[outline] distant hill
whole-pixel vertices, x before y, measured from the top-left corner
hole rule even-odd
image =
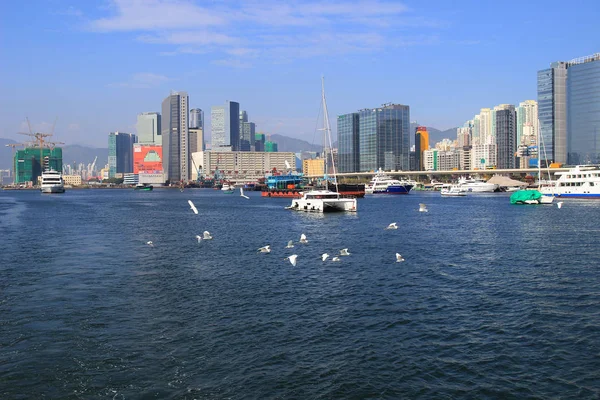
[[[432,148],[436,143],[441,141],[443,139],[447,138],[453,140],[457,139],[456,128],[452,128],[442,131],[438,129],[431,127],[427,127],[429,134],[429,143]],[[417,126],[421,126],[420,124],[412,123],[410,124],[411,136],[411,143],[414,144],[415,138],[415,131]]]
[[[312,144],[305,140],[297,139],[285,136],[278,134],[271,134],[270,137],[271,141],[277,143],[279,152],[292,152],[297,153],[306,151],[313,152],[318,152],[322,151],[322,145],[318,145]]]

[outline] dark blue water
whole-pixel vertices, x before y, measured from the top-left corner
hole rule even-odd
[[[251,192],[251,200],[206,189],[141,192],[130,190],[70,190],[63,195],[43,195],[34,191],[0,191],[0,398],[218,399],[511,398],[599,398],[600,390],[600,201],[566,201],[563,206],[510,206],[507,194],[442,199],[438,193],[415,193],[402,197],[372,197],[359,200],[357,215],[296,213],[284,209],[289,199],[263,199]],[[320,261],[320,253],[335,254],[347,246],[352,254],[338,262]],[[288,239],[296,242],[304,232],[310,243],[285,250]],[[195,236],[208,229],[215,239],[197,243]],[[256,249],[269,243],[273,249],[270,254],[256,253]],[[299,254],[296,268],[284,258],[291,254]],[[192,214],[186,200],[195,202],[200,214]],[[428,204],[429,213],[417,212],[420,202]],[[398,222],[399,230],[383,230],[391,222]],[[395,263],[395,252],[403,254],[406,262]]]

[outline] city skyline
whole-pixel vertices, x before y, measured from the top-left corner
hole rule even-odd
[[[421,124],[442,129],[460,126],[486,104],[516,104],[524,99],[537,99],[536,73],[555,61],[562,61],[597,52],[596,38],[600,35],[600,28],[594,25],[596,2],[582,1],[575,7],[563,7],[557,2],[515,2],[504,7],[465,1],[454,5],[438,0],[426,3],[366,1],[358,8],[353,2],[286,4],[259,1],[238,6],[230,2],[208,5],[192,1],[173,2],[158,0],[147,2],[118,1],[78,3],[59,0],[26,6],[6,2],[1,5],[3,72],[2,88],[12,96],[2,97],[0,137],[19,140],[16,132],[27,131],[25,117],[29,117],[34,130],[50,131],[53,120],[58,117],[54,139],[75,144],[103,146],[108,131],[134,132],[138,113],[160,111],[160,102],[172,90],[189,92],[191,108],[207,110],[230,99],[240,103],[256,124],[256,131],[312,140],[320,102],[319,77],[325,75],[331,117],[390,101],[411,106],[411,119]],[[575,26],[579,29],[556,29],[556,26]],[[510,49],[499,57],[498,49]],[[503,46],[510,41],[516,46]]]

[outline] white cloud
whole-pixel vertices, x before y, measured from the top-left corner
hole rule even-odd
[[[158,86],[162,83],[173,80],[163,75],[151,73],[135,73],[128,82],[112,83],[107,86],[112,87],[138,88],[149,88]]]
[[[271,0],[236,3],[231,1],[209,3],[189,0],[111,0],[109,11],[112,15],[91,21],[88,28],[101,32],[117,32],[121,31],[138,32],[137,41],[149,44],[174,45],[173,49],[166,49],[158,54],[165,56],[173,56],[179,54],[214,54],[214,63],[236,67],[247,67],[260,53],[261,59],[280,61],[325,55],[353,54],[367,52],[376,52],[388,47],[432,44],[431,40],[411,39],[401,32],[416,24],[430,28],[439,24],[416,15],[405,5],[396,1],[364,0],[359,2],[344,0],[330,2],[316,1],[291,3]]]

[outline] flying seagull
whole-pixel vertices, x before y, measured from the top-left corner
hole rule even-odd
[[[258,249],[258,252],[265,253],[270,253],[271,249],[270,251],[270,245],[265,245],[267,246],[264,246]]]
[[[390,223],[385,229],[398,229],[398,227],[396,223],[397,222],[392,222],[394,223]]]
[[[303,232],[300,237],[300,238],[299,242],[304,244],[308,243],[308,241],[306,236]]]
[[[296,266],[296,262],[298,255],[296,254],[294,254],[288,257],[285,258],[288,259],[293,266]]]
[[[340,250],[340,254],[338,255],[343,256],[348,256],[352,253],[349,253],[348,248],[343,248],[345,249]]]
[[[246,199],[250,199],[249,197],[245,195],[242,187],[240,187],[240,196]]]
[[[286,248],[292,248],[294,247],[293,242],[291,239],[290,241],[288,241]]]
[[[558,202],[557,203],[557,207],[560,209],[562,207],[563,203],[564,202],[560,201]]]
[[[192,211],[196,214],[198,214],[198,211],[194,204],[191,200],[188,200],[188,204],[189,204]]]
[[[419,203],[419,212],[428,212],[428,210],[425,204],[423,203]]]
[[[203,234],[203,239],[205,240],[209,240],[213,239],[213,238],[210,233],[209,231],[204,231]]]
[[[196,235],[196,238],[199,244],[201,242],[202,238],[200,235]]]
[[[402,262],[406,260],[398,253],[396,253],[396,262]]]
[[[332,261],[336,262],[340,261],[340,258],[336,256],[332,258]]]
[[[321,256],[322,261],[326,261],[326,260],[329,256],[329,254],[327,253],[323,253]]]
[[[149,242],[145,243],[151,247],[155,247],[154,246],[152,241],[147,241]]]

